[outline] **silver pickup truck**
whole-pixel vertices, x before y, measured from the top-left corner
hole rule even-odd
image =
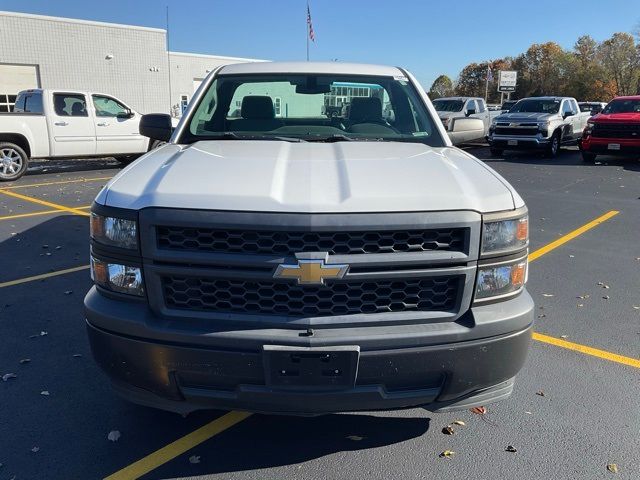
[[[505,150],[523,150],[527,149],[542,150],[547,156],[552,158],[556,156],[561,146],[566,145],[576,145],[591,115],[589,112],[581,112],[576,99],[569,97],[531,97],[519,100],[509,111],[493,119],[487,139],[493,155],[502,155]]]
[[[280,63],[262,62],[222,66],[206,77],[174,133],[168,115],[144,115],[140,128],[143,135],[169,143],[145,155],[114,177],[96,197],[91,214],[91,261],[94,286],[85,297],[85,315],[93,355],[120,394],[133,402],[183,413],[204,408],[236,409],[293,414],[320,414],[328,412],[423,407],[433,411],[467,408],[507,398],[527,354],[533,322],[533,301],[527,292],[528,214],[521,196],[501,177],[482,161],[453,146],[426,94],[412,75],[400,68],[340,63]],[[349,104],[342,115],[326,114],[334,96]],[[480,120],[455,119],[460,127]]]

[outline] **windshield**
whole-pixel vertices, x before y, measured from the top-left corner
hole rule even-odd
[[[240,75],[220,76],[213,81],[199,103],[180,141],[185,144],[201,140],[235,139],[303,141],[398,141],[419,142],[434,146],[444,145],[422,100],[406,78],[292,74]]]
[[[560,105],[560,100],[548,99],[524,99],[519,101],[510,109],[509,113],[558,113]]]
[[[508,110],[517,102],[513,101],[508,101],[510,102],[504,102],[502,105],[501,109],[504,110]]]
[[[436,111],[449,112],[458,112],[462,110],[464,103],[462,100],[451,100],[439,99],[432,102]]]
[[[603,110],[602,113],[605,114],[628,113],[640,113],[640,99],[619,99],[611,101]]]

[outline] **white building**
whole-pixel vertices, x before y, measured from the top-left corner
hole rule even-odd
[[[207,73],[219,65],[262,60],[175,52],[166,52],[166,30],[160,29],[0,11],[0,112],[10,111],[18,91],[30,88],[73,89],[107,93],[121,99],[141,113],[162,112],[179,113]]]

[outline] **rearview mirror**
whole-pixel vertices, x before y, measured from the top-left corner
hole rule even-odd
[[[168,142],[172,136],[173,130],[171,116],[167,114],[147,114],[142,116],[139,126],[139,133],[144,136],[157,140]]]
[[[134,115],[132,111],[128,109],[127,109],[123,112],[119,112],[116,116],[117,118],[122,119],[128,119],[133,117]]]

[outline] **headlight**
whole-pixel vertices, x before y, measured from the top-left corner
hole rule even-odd
[[[528,230],[528,213],[513,218],[502,219],[494,219],[497,215],[489,215],[485,216],[483,224],[482,247],[481,254],[501,254],[513,252],[526,248],[528,244],[529,233]],[[501,216],[504,218],[505,214],[499,214],[498,218]]]
[[[587,122],[587,124],[584,130],[583,131],[583,136],[586,136],[584,137],[591,135],[594,127],[594,122]]]
[[[517,260],[491,265],[482,265],[478,267],[475,296],[476,301],[487,300],[493,298],[513,295],[519,292],[524,286],[527,280],[527,270],[528,262],[526,257]]]
[[[137,225],[134,220],[130,220],[118,218],[102,216],[92,212],[90,222],[90,236],[97,242],[106,245],[129,249],[137,249]]]
[[[91,256],[91,277],[95,283],[101,287],[111,291],[121,293],[138,296],[144,296],[144,288],[141,268],[132,266],[107,262],[97,259]]]

